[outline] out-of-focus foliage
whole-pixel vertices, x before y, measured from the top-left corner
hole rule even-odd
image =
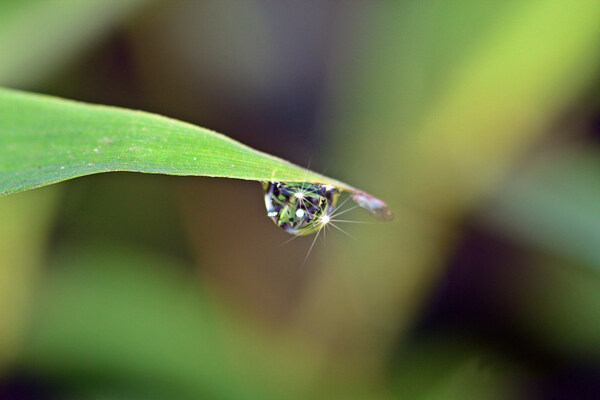
[[[600,194],[600,159],[596,151],[573,145],[564,150],[548,151],[521,169],[519,174],[504,187],[500,195],[480,214],[487,228],[513,240],[517,240],[542,253],[530,260],[531,270],[524,272],[518,282],[514,282],[515,314],[519,322],[545,345],[557,347],[562,352],[574,354],[585,359],[598,360],[600,356],[600,251],[598,245],[600,234],[600,208],[596,205]]]
[[[38,268],[43,262],[44,248],[53,214],[53,209],[56,203],[56,191],[49,189],[33,193],[3,199],[0,208],[0,239],[0,312],[0,371],[4,371],[22,342],[24,325],[30,314],[31,300],[38,277]]]
[[[594,0],[529,2],[431,1],[330,2],[194,1],[140,3],[62,1],[63,5],[87,4],[86,12],[103,16],[101,30],[56,10],[61,0],[1,3],[0,23],[0,59],[34,60],[0,71],[1,84],[83,100],[146,109],[219,130],[255,147],[303,163],[312,155],[311,166],[383,195],[397,215],[394,224],[340,224],[353,238],[331,229],[302,266],[311,238],[301,238],[279,247],[288,238],[266,219],[259,186],[243,182],[122,174],[92,176],[0,199],[0,337],[1,395],[7,398],[50,398],[162,398],[495,399],[531,397],[597,398],[600,391],[598,237],[598,103],[600,4]],[[44,53],[57,57],[44,65]]]
[[[574,145],[563,150],[547,151],[520,170],[518,175],[503,187],[500,194],[489,207],[483,210],[481,218],[487,221],[490,227],[553,254],[568,258],[595,269],[596,273],[600,272],[600,251],[597,240],[600,236],[600,210],[597,206],[597,201],[600,196],[600,160],[597,151]]]
[[[76,55],[107,34],[136,9],[151,2],[147,0],[12,0],[4,0],[0,5],[0,53],[2,60],[0,67],[0,86],[29,87],[51,77],[60,67],[73,60]]]
[[[472,2],[437,2],[429,9],[418,2],[370,7],[372,19],[358,32],[371,40],[364,40],[363,57],[354,62],[356,51],[352,50],[339,64],[357,63],[358,77],[339,75],[348,84],[338,83],[345,90],[340,113],[351,117],[338,119],[337,133],[351,143],[341,157],[354,173],[374,186],[386,188],[385,196],[398,211],[397,224],[387,227],[371,226],[354,234],[359,243],[345,242],[339,250],[330,252],[328,259],[335,269],[314,300],[315,307],[322,310],[332,286],[338,284],[351,287],[347,308],[334,303],[330,320],[345,319],[344,309],[359,333],[371,324],[393,332],[411,323],[425,293],[440,272],[456,238],[453,223],[485,196],[490,196],[500,180],[507,177],[515,164],[553,123],[556,110],[564,107],[591,82],[597,67],[596,42],[600,33],[598,22],[600,7],[592,2],[582,2],[567,8],[561,0],[542,3],[509,2],[498,9],[494,6],[484,9]],[[379,347],[383,337],[373,335],[374,344],[363,340],[365,354],[373,354],[372,346]],[[447,72],[432,74],[437,79],[432,82],[424,77],[430,70]],[[453,34],[460,37],[448,43]],[[428,82],[432,87],[417,86]],[[353,315],[360,311],[361,320]]]

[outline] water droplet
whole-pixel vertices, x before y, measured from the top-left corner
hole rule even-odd
[[[294,235],[306,235],[320,230],[328,221],[339,196],[339,192],[336,188],[312,183],[291,183],[269,182],[263,184],[265,192],[265,203],[268,216],[281,228]]]

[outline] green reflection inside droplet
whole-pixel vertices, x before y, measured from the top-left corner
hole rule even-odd
[[[281,228],[294,235],[305,235],[316,232],[327,223],[339,196],[339,191],[334,187],[329,185],[325,186],[308,182],[296,183],[269,182],[263,184],[265,192],[265,203],[268,216]]]

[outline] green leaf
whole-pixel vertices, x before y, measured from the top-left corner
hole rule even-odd
[[[0,196],[35,188],[90,174],[114,171],[127,171],[176,175],[189,175],[234,178],[261,181],[311,182],[333,185],[342,190],[351,191],[356,198],[366,197],[376,203],[378,200],[344,183],[313,172],[276,157],[255,150],[218,133],[183,122],[144,112],[81,103],[47,96],[0,88]]]

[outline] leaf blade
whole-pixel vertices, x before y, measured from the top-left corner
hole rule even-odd
[[[48,185],[77,177],[98,173],[116,171],[125,171],[174,175],[192,175],[266,181],[270,180],[291,182],[304,181],[333,185],[343,190],[352,192],[357,190],[344,183],[300,167],[282,159],[253,149],[221,134],[183,122],[150,113],[107,106],[94,105],[9,89],[0,88],[0,196]]]

